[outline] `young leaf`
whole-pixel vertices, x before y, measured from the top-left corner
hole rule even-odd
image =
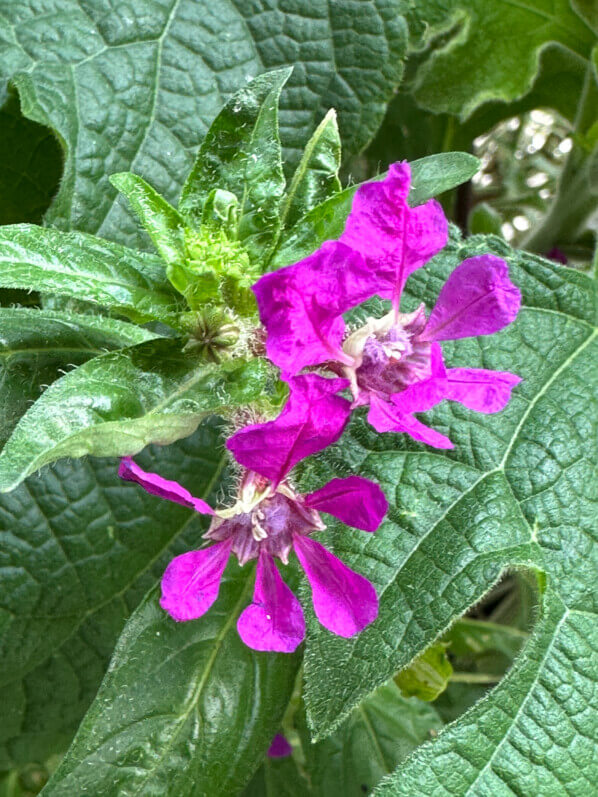
[[[347,468],[379,481],[391,503],[388,519],[374,536],[332,534],[333,547],[343,560],[376,583],[380,598],[380,615],[374,624],[349,641],[335,638],[313,624],[306,646],[305,697],[313,729],[318,736],[329,732],[359,699],[411,661],[488,590],[507,566],[533,566],[547,573],[549,582],[570,609],[593,607],[597,549],[595,538],[596,496],[595,455],[598,341],[595,285],[589,277],[537,257],[512,251],[500,238],[474,237],[449,244],[430,265],[410,277],[404,309],[414,308],[422,299],[430,308],[448,274],[464,258],[490,251],[508,260],[511,279],[523,290],[523,306],[516,321],[496,336],[442,344],[447,365],[466,364],[517,373],[524,379],[501,414],[481,415],[447,401],[434,410],[429,424],[449,435],[456,448],[444,454],[395,435],[375,435],[357,418],[334,451],[309,464],[319,483]]]
[[[164,277],[164,266],[160,259],[84,233],[65,233],[33,225],[22,224],[0,227],[0,287],[29,289],[66,296],[99,304],[140,323],[156,319],[168,322],[177,310],[178,297]]]
[[[425,742],[442,727],[443,723],[434,708],[416,699],[403,697],[395,684],[390,682],[362,701],[343,724],[330,738],[311,745],[304,718],[300,714],[302,742],[314,797],[361,797],[366,794],[386,775],[393,771],[417,746]]]
[[[186,258],[184,226],[184,221],[176,209],[174,208],[144,180],[139,176],[128,172],[111,175],[110,181],[128,200],[144,228],[150,237],[159,254],[167,264],[184,262]]]
[[[336,239],[342,234],[358,185],[353,185],[334,195],[311,210],[297,222],[289,232],[283,235],[269,266],[269,270],[274,270],[302,259],[317,249],[324,241]],[[479,160],[468,153],[450,152],[419,159],[411,163],[412,183],[409,199],[411,206],[421,204],[429,199],[470,179],[479,169]],[[382,179],[385,175],[380,175],[375,179]]]
[[[3,720],[0,724],[0,770],[44,760],[50,755],[64,752],[97,691],[125,622],[148,590],[158,580],[174,555],[196,546],[209,521],[186,507],[159,499],[118,478],[118,459],[90,459],[56,463],[9,494],[0,495],[0,626],[0,698]],[[170,446],[151,446],[135,458],[144,469],[160,471],[167,479],[179,479],[194,494],[214,505],[226,484],[222,477],[227,463],[220,424],[211,419],[203,422],[195,434]]]
[[[453,669],[446,652],[448,645],[444,643],[435,643],[414,660],[409,666],[396,675],[394,680],[404,697],[410,697],[414,696],[426,702],[434,701],[446,688],[453,672]]]
[[[180,212],[196,227],[200,224],[203,207],[210,193],[216,188],[225,190],[235,195],[239,201],[237,236],[254,262],[259,261],[277,233],[280,225],[279,207],[285,184],[278,130],[278,103],[281,90],[291,73],[291,69],[283,69],[261,75],[235,94],[213,122],[200,149],[194,166],[183,188],[179,205]]]
[[[435,740],[416,751],[410,759],[375,790],[376,797],[396,797],[417,794],[500,794],[591,794],[595,789],[595,739],[598,732],[598,703],[595,690],[598,643],[595,613],[581,609],[568,608],[553,591],[549,590],[544,601],[544,614],[532,639],[500,685]]]
[[[160,339],[96,357],[63,377],[50,386],[22,418],[0,454],[0,491],[10,491],[25,478],[47,464],[65,456],[118,456],[135,454],[150,442],[170,443],[193,432],[203,417],[251,402],[263,396],[268,367],[262,360],[238,360],[217,364],[206,364],[182,353],[179,339]]]
[[[290,228],[308,212],[341,190],[338,174],[341,162],[341,143],[335,110],[331,109],[319,125],[308,142],[303,155],[294,174],[284,201],[281,214],[281,223],[284,228]]]
[[[65,371],[107,351],[131,346],[156,337],[153,333],[132,324],[100,316],[88,316],[25,308],[0,308],[0,383],[2,387],[0,394],[0,447],[4,444],[16,423],[33,401],[39,397],[44,388],[53,382]]]
[[[254,772],[274,737],[291,696],[300,655],[256,652],[244,646],[236,630],[237,617],[251,599],[253,568],[230,564],[216,604],[200,620],[176,624],[158,604],[157,589],[151,592],[128,622],[117,645],[110,669],[66,756],[46,788],[46,795],[96,793],[206,794],[225,797],[239,792]]]

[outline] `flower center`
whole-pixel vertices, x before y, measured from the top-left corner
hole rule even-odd
[[[305,507],[300,496],[296,494],[288,484],[282,482],[274,493],[270,485],[257,475],[247,472],[241,485],[239,499],[235,505],[229,509],[218,512],[212,521],[210,528],[204,537],[216,541],[221,541],[232,538],[232,549],[241,565],[257,557],[262,546],[272,555],[287,563],[293,540],[295,534],[308,534],[325,527],[316,511]]]

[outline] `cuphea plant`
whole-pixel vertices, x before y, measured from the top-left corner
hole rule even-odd
[[[137,173],[118,171],[109,178],[136,215],[150,253],[88,233],[19,224],[0,228],[0,287],[41,291],[41,307],[0,308],[4,335],[15,353],[19,344],[33,362],[44,339],[64,353],[44,371],[33,366],[35,391],[15,391],[0,429],[2,518],[19,518],[20,533],[8,532],[4,659],[6,688],[37,670],[41,642],[57,654],[41,663],[62,687],[69,664],[93,649],[101,663],[89,691],[89,703],[119,633],[111,664],[93,702],[73,708],[57,745],[37,739],[38,759],[69,748],[43,793],[234,794],[260,783],[279,757],[273,781],[296,793],[335,794],[345,770],[352,789],[377,785],[375,794],[581,793],[589,782],[596,641],[592,414],[595,408],[596,296],[592,277],[512,248],[495,236],[462,237],[433,197],[470,179],[479,164],[467,153],[449,153],[391,165],[387,174],[360,186],[339,184],[340,138],[334,111],[326,114],[300,154],[285,163],[279,135],[279,97],[290,72],[283,68],[248,81],[224,106],[205,135],[175,207]],[[449,644],[473,659],[490,634],[510,662],[527,642],[506,678],[454,724],[432,703],[452,674],[444,652]],[[531,571],[540,616],[533,637],[459,618],[511,569]],[[386,763],[374,775],[368,743]],[[65,559],[78,565],[64,577]]]

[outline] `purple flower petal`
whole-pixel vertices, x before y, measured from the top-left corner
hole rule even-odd
[[[489,413],[494,413],[503,409],[510,399],[512,388],[521,381],[520,377],[512,373],[480,369],[451,368],[447,371],[446,388],[445,398],[460,402],[470,409],[480,412]]]
[[[448,225],[441,207],[434,199],[412,209],[407,202],[411,177],[409,164],[404,162],[391,165],[387,177],[380,181],[365,184],[358,189],[354,198],[351,212],[340,240],[362,254],[378,281],[377,293],[383,298],[392,299],[396,307],[408,275],[420,267],[445,246],[448,234]]]
[[[253,287],[261,319],[268,333],[266,348],[268,357],[286,373],[292,375],[309,365],[316,365],[332,359],[351,364],[352,360],[343,353],[341,346],[344,330],[342,313],[376,294],[376,284],[361,255],[341,243],[331,241],[325,243],[313,254],[300,262],[265,275]]]
[[[278,484],[298,461],[323,449],[339,439],[349,419],[351,405],[349,401],[335,394],[349,386],[349,381],[336,378],[328,379],[315,374],[306,374],[289,379],[290,393],[289,398],[281,414],[273,421],[248,426],[235,433],[226,443],[239,463]]]
[[[258,560],[253,601],[240,615],[237,626],[240,637],[248,647],[261,651],[275,651],[287,653],[293,652],[305,637],[305,623],[300,603],[281,577],[273,559],[269,554],[261,552]]]
[[[333,633],[343,637],[350,637],[362,630],[376,618],[378,613],[378,599],[373,585],[364,577],[354,572],[318,542],[304,535],[295,535],[294,540],[295,551],[310,583],[315,613],[321,624]]]
[[[521,299],[520,291],[509,279],[507,263],[498,257],[491,255],[482,255],[464,260],[451,274],[442,289],[421,338],[429,340],[443,340],[491,334],[498,331],[513,321],[519,310]]]
[[[188,491],[177,482],[168,480],[155,473],[147,472],[142,469],[129,457],[124,457],[120,462],[118,475],[125,480],[136,482],[148,493],[189,507],[200,513],[213,515],[214,511],[206,502],[201,499],[193,497]]]
[[[276,734],[267,752],[267,756],[271,758],[281,758],[290,756],[292,753],[292,747],[286,738],[281,734]]]
[[[445,436],[417,420],[414,416],[403,411],[400,406],[395,406],[372,395],[368,417],[368,422],[379,432],[391,432],[407,433],[416,440],[436,448],[449,449],[454,447],[451,441]],[[400,402],[403,393],[397,393],[392,398],[393,402]]]
[[[210,608],[217,598],[221,579],[230,554],[232,539],[228,539],[202,550],[188,552],[173,559],[166,569],[161,582],[162,594],[160,604],[176,621],[185,621],[199,618]]]
[[[365,531],[373,532],[377,530],[388,509],[388,503],[382,490],[377,484],[363,477],[357,476],[351,476],[343,479],[334,479],[318,490],[304,497],[305,505],[310,508],[333,515],[346,524]]]

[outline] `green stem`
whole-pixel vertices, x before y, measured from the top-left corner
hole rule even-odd
[[[593,213],[598,205],[598,197],[592,194],[588,178],[588,168],[592,153],[583,142],[584,135],[591,126],[596,116],[595,110],[598,93],[591,62],[587,70],[574,124],[573,139],[574,144],[565,162],[553,203],[541,224],[531,231],[523,243],[523,248],[545,254],[556,244],[574,241],[582,232],[589,216]]]
[[[483,673],[455,672],[450,677],[449,682],[473,684],[488,684],[497,683],[501,680],[502,676],[498,675]]]

